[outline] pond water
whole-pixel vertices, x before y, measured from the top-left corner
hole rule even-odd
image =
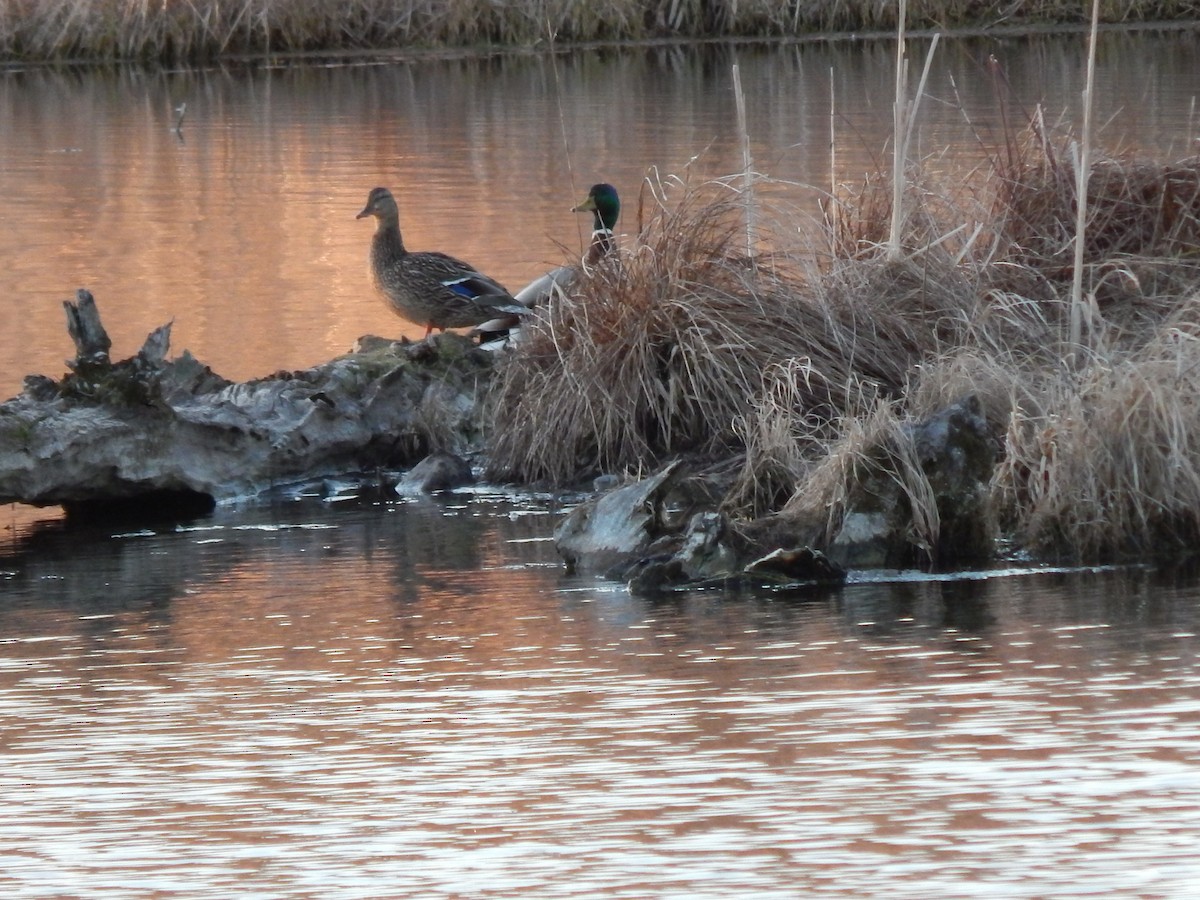
[[[646,175],[683,176],[691,159],[695,179],[733,174],[743,169],[731,67],[740,67],[755,167],[780,182],[763,191],[805,231],[813,223],[820,191],[889,166],[895,50],[883,41],[773,48],[676,46],[572,55],[193,71],[169,73],[22,70],[0,74],[0,190],[4,213],[0,236],[0,395],[11,397],[29,372],[59,375],[71,350],[60,304],[82,286],[94,292],[119,356],[133,355],[151,330],[172,319],[174,350],[187,349],[226,377],[238,380],[321,363],[346,350],[363,334],[420,335],[423,331],[394,317],[374,295],[365,267],[372,222],[354,220],[373,185],[389,185],[398,196],[408,246],[452,252],[515,289],[568,256],[577,258],[591,229],[587,217],[568,212],[597,180],[615,183],[626,202],[618,231],[636,231],[639,191]],[[924,158],[932,178],[956,178],[998,147],[1005,122],[1021,121],[1041,102],[1048,121],[1077,121],[1083,72],[1082,37],[943,41],[935,55],[912,156]],[[1191,152],[1200,36],[1133,33],[1107,36],[1097,64],[1097,132],[1103,146],[1177,155]],[[985,62],[992,55],[1002,62],[1011,89],[999,92]],[[912,41],[914,91],[926,44]],[[176,105],[188,104],[180,137],[171,130]]]
[[[936,583],[860,573],[845,589],[811,596],[737,596],[702,592],[655,601],[634,598],[621,586],[564,575],[548,538],[559,513],[551,501],[480,494],[422,502],[298,499],[225,510],[187,525],[125,530],[44,529],[0,564],[0,891],[7,897],[666,897],[1193,896],[1200,879],[1200,588],[1194,576],[1131,571],[1012,574]]]
[[[331,487],[325,496],[277,496],[174,525],[67,526],[51,511],[0,509],[0,892],[6,897],[398,897],[1193,896],[1200,881],[1200,602],[1197,573],[1142,570],[979,572],[946,581],[861,572],[842,590],[797,597],[694,593],[653,602],[633,598],[622,585],[564,574],[549,540],[564,500],[480,492],[418,502]],[[0,74],[0,392],[12,396],[26,373],[60,374],[71,351],[60,303],[83,285],[94,291],[120,357],[134,353],[148,331],[173,318],[175,343],[234,379],[325,362],[363,334],[418,335],[373,297],[364,266],[370,226],[353,218],[376,183],[396,189],[410,247],[454,252],[515,287],[584,246],[589,223],[567,212],[597,179],[615,182],[627,202],[619,231],[635,229],[639,186],[649,172],[716,177],[742,168],[730,69],[739,64],[756,169],[778,179],[761,190],[805,230],[827,184],[855,180],[889,156],[893,55],[886,42],[773,47],[642,48],[569,55],[228,68],[171,73],[16,70]],[[1081,36],[943,41],[930,74],[917,153],[950,181],[980,164],[1012,118],[1042,102],[1049,119],[1076,121],[1084,69]],[[1180,156],[1193,150],[1196,34],[1107,34],[1097,64],[1103,145]],[[1011,86],[1003,113],[985,59],[1000,58]],[[174,106],[187,102],[181,134],[171,132]]]

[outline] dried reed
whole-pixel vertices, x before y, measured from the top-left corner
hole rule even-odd
[[[743,200],[726,186],[677,182],[657,187],[645,227],[621,253],[588,272],[530,328],[528,338],[501,367],[493,399],[490,448],[495,473],[531,480],[568,481],[595,470],[611,471],[653,464],[667,455],[686,452],[708,455],[741,448],[744,423],[768,366],[804,356],[808,374],[802,404],[810,416],[829,417],[841,409],[840,390],[854,375],[849,361],[859,347],[849,325],[831,316],[808,296],[803,279],[788,261],[769,256],[751,257],[745,252]]]
[[[1195,294],[1144,343],[1073,372],[1042,373],[1036,402],[1012,406],[1001,464],[993,485],[996,506],[1011,531],[1028,547],[1078,560],[1097,560],[1194,550],[1200,537],[1200,356],[1200,298]]]

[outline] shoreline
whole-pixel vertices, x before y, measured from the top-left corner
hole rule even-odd
[[[793,46],[884,41],[895,42],[896,28],[879,27],[791,33],[723,34],[630,35],[599,39],[559,39],[553,34],[532,40],[456,42],[443,39],[407,42],[387,40],[366,46],[338,46],[272,49],[269,41],[261,48],[201,50],[172,56],[161,50],[157,56],[143,47],[139,53],[115,53],[98,49],[59,54],[13,52],[11,47],[3,47],[5,24],[10,35],[15,29],[9,23],[0,22],[0,71],[11,73],[30,67],[91,67],[136,66],[166,71],[186,71],[223,65],[290,64],[342,62],[346,64],[556,54],[635,49],[706,46]],[[1001,24],[959,24],[944,28],[906,27],[905,39],[922,41],[934,38],[965,39],[989,37],[1015,38],[1033,36],[1086,35],[1090,29],[1087,21],[1071,22],[1038,21],[1032,14],[1027,21]],[[1200,31],[1200,20],[1184,18],[1099,23],[1099,33]]]

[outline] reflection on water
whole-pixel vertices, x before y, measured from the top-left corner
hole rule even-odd
[[[0,533],[0,894],[6,897],[401,897],[1192,896],[1200,877],[1199,580],[1140,571],[1055,573],[947,582],[867,581],[803,600],[701,592],[654,602],[632,598],[622,586],[564,576],[548,538],[561,512],[551,500],[473,495],[419,503],[334,493],[329,498],[277,499],[170,526],[82,529],[6,507]],[[892,60],[885,43],[785,48],[655,48],[568,56],[156,74],[32,70],[0,74],[0,295],[0,394],[13,394],[28,371],[57,375],[69,350],[58,303],[82,284],[95,290],[120,355],[132,353],[149,330],[174,317],[176,341],[234,379],[323,361],[364,333],[402,330],[371,294],[364,270],[369,227],[353,218],[374,183],[398,187],[410,245],[451,250],[515,285],[584,245],[588,224],[566,211],[595,179],[614,180],[628,197],[621,231],[636,229],[636,185],[650,166],[677,173],[693,155],[704,177],[741,167],[729,68],[740,64],[757,168],[787,181],[767,193],[802,217],[813,213],[819,187],[875,168],[889,140]],[[1075,112],[1083,70],[1079,39],[945,41],[929,84],[919,152],[951,151],[928,165],[956,173],[976,162],[1000,125],[995,93],[980,61],[993,52],[1005,63],[1018,105]],[[1192,133],[1196,35],[1108,35],[1098,66],[1105,143],[1185,153]],[[183,140],[170,134],[171,107],[187,100]],[[829,121],[837,130],[837,171],[830,174]]]
[[[808,601],[698,593],[657,601],[635,600],[620,586],[562,575],[547,539],[559,511],[482,495],[435,502],[286,502],[270,510],[221,511],[186,525],[108,535],[46,529],[19,539],[0,563],[5,602],[0,609],[0,888],[9,897],[448,896],[510,897],[793,896],[1188,896],[1200,876],[1194,848],[1200,835],[1200,587],[1193,575],[1173,579],[1143,572],[1054,574],[954,583],[861,584]]]
[[[374,297],[365,270],[371,224],[353,219],[376,183],[395,187],[412,249],[441,249],[462,256],[514,289],[584,247],[590,223],[568,211],[596,180],[613,181],[627,198],[620,232],[636,231],[639,187],[648,171],[680,175],[693,157],[698,178],[732,174],[743,167],[730,68],[740,66],[753,159],[758,170],[783,181],[762,194],[803,230],[812,223],[821,190],[888,166],[894,65],[890,41],[766,47],[663,47],[571,54],[288,68],[263,67],[160,73],[33,69],[0,73],[0,195],[3,205],[0,250],[0,396],[11,397],[29,372],[59,375],[68,349],[60,303],[82,285],[96,293],[119,355],[132,355],[150,330],[173,318],[176,350],[189,349],[228,378],[241,379],[323,362],[368,332],[399,336],[406,328]],[[975,165],[999,137],[1004,117],[985,60],[995,54],[1008,72],[1007,121],[1021,121],[1040,100],[1050,119],[1077,119],[1083,72],[1081,37],[945,40],[934,60],[914,151],[934,176],[952,180]],[[1196,34],[1106,34],[1097,67],[1100,144],[1189,153],[1194,99],[1200,89]],[[182,140],[172,133],[173,107],[188,103]]]

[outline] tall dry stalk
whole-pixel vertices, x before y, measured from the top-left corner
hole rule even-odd
[[[907,13],[907,0],[899,0],[899,8],[897,16],[897,48],[894,81],[893,122],[893,163],[892,167],[893,191],[888,246],[889,259],[899,259],[901,251],[900,237],[903,218],[903,202],[906,174],[906,169],[902,136],[906,131],[908,99],[907,82],[908,68],[905,36]]]
[[[830,99],[829,133],[830,171],[829,206],[827,216],[831,234],[836,234],[839,229],[838,221],[840,213],[837,199],[838,191],[838,161],[836,131],[836,105],[834,72],[831,66],[829,83]]]
[[[1078,362],[1078,356],[1083,350],[1082,324],[1086,308],[1083,296],[1083,266],[1085,251],[1085,236],[1088,212],[1087,206],[1088,184],[1091,172],[1091,138],[1096,46],[1099,11],[1099,0],[1093,0],[1091,22],[1088,44],[1086,80],[1083,95],[1083,125],[1077,162],[1076,185],[1076,210],[1074,252],[1074,268],[1070,300],[1070,327],[1068,341],[1072,362]]]
[[[732,65],[732,73],[735,96],[737,120],[743,159],[743,171],[742,176],[745,210],[746,254],[750,257],[754,252],[754,173],[748,128],[745,98],[741,81],[739,64]]]
[[[907,12],[907,0],[900,0],[898,20],[897,54],[893,111],[893,191],[891,219],[887,249],[889,259],[894,261],[900,258],[902,250],[902,239],[907,211],[905,200],[908,184],[907,174],[908,156],[919,108],[940,36],[935,34],[927,53],[921,79],[914,99],[908,100],[908,74],[905,35],[905,19]]]

